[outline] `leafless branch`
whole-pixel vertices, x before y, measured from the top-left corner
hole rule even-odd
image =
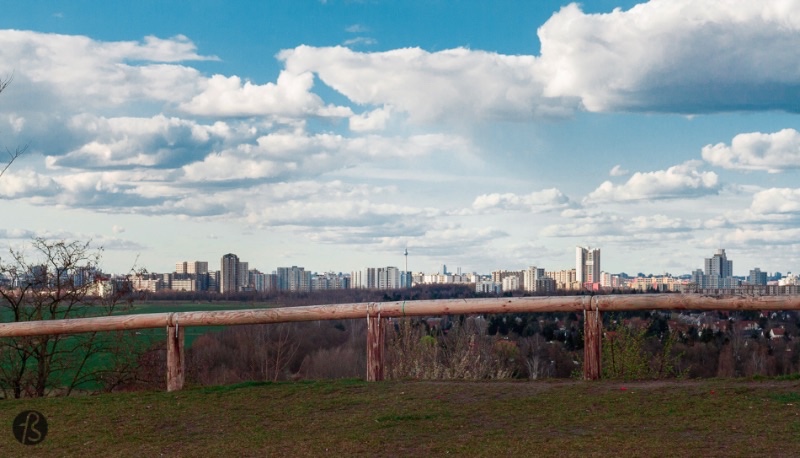
[[[23,146],[16,149],[17,150],[12,151],[8,149],[6,151],[9,157],[8,162],[4,165],[0,171],[0,177],[2,177],[5,172],[18,157],[25,153],[27,149],[27,145]],[[13,75],[4,79],[0,79],[0,93],[2,93],[12,81]]]
[[[9,85],[13,78],[13,74],[12,76],[10,76],[4,80],[0,79],[0,93]]]
[[[5,165],[0,172],[0,176],[1,178],[6,171],[17,158],[24,154],[27,149],[27,145],[24,146],[12,151],[7,148],[6,152],[9,157],[8,161]]]

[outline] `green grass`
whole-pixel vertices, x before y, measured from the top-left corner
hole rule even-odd
[[[394,382],[368,383],[356,380],[238,384],[223,387],[193,388],[174,393],[158,392],[126,393],[85,397],[7,401],[0,403],[0,424],[7,425],[0,443],[0,456],[17,456],[33,453],[40,456],[397,456],[795,456],[800,453],[800,388],[794,381],[760,380],[659,381],[634,383],[557,381],[551,382]],[[49,435],[41,445],[25,447],[16,443],[11,435],[10,422],[19,411],[37,409],[48,418]]]
[[[271,307],[271,304],[259,303],[225,302],[144,302],[134,303],[133,309],[115,313],[119,315],[131,314],[162,313],[185,311],[205,311],[250,309]],[[155,328],[153,329],[144,329],[137,331],[137,344],[148,346],[154,343],[166,341],[166,328]],[[214,332],[222,330],[222,326],[197,326],[185,328],[185,347],[189,348],[197,337],[209,332]],[[90,371],[110,366],[109,355],[105,354],[93,355],[87,362],[85,370]],[[66,385],[74,377],[74,371],[67,371],[54,374],[55,384]],[[97,390],[101,386],[97,383],[90,381],[79,385],[78,390]],[[65,336],[62,348],[75,346],[76,338],[72,336]],[[13,317],[9,309],[0,309],[0,319],[8,321]],[[99,307],[97,313],[87,312],[86,316],[101,315]]]

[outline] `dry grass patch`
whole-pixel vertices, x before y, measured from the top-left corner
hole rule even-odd
[[[152,392],[112,394],[88,397],[8,401],[0,403],[0,417],[7,427],[0,445],[0,456],[17,456],[33,453],[39,456],[320,456],[454,456],[547,456],[611,455],[618,456],[794,456],[800,454],[800,390],[795,381],[720,380],[622,383],[618,382],[390,382],[369,384],[358,380],[258,383],[188,389],[177,393]],[[51,432],[42,444],[28,448],[16,443],[11,435],[11,418],[26,408],[38,410],[48,418]]]

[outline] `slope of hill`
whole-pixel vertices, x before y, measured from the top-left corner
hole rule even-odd
[[[0,402],[0,417],[7,428],[0,443],[0,456],[200,456],[554,456],[584,456],[602,453],[617,456],[797,456],[800,452],[800,386],[793,380],[730,380],[623,382],[542,381],[538,382],[392,382],[370,383],[354,380],[260,383],[188,389],[177,393],[155,392],[122,393],[83,397],[22,400]],[[33,409],[46,416],[50,430],[44,442],[26,447],[16,442],[11,430],[12,420],[19,412]]]

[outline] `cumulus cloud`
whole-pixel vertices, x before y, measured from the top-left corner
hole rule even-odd
[[[57,182],[52,178],[30,169],[23,169],[19,170],[7,170],[0,181],[0,198],[20,198],[46,196],[52,196],[58,193],[60,188]]]
[[[512,56],[460,48],[431,53],[418,48],[409,48],[373,53],[356,52],[344,47],[316,48],[305,45],[281,52],[278,57],[285,62],[286,71],[294,73],[314,72],[326,84],[344,95],[357,104],[382,106],[388,105],[408,114],[412,121],[427,121],[449,119],[530,119],[538,117],[563,116],[570,115],[576,107],[576,101],[561,97],[546,97],[534,71],[535,56]]]
[[[47,165],[51,167],[69,167],[87,169],[98,169],[136,166],[168,168],[178,166],[200,159],[216,146],[224,144],[225,140],[234,136],[235,130],[221,121],[211,125],[203,125],[194,121],[160,115],[147,118],[120,117],[116,118],[106,118],[83,114],[74,116],[69,124],[75,136],[89,140],[77,148],[62,155],[51,155],[47,157]]]
[[[700,227],[701,221],[687,221],[682,218],[668,216],[661,214],[645,215],[631,217],[631,225],[630,230],[633,232],[685,232]]]
[[[357,115],[351,116],[349,120],[349,127],[351,131],[358,132],[365,132],[384,130],[391,116],[391,107],[384,107]]]
[[[180,105],[181,109],[190,114],[209,116],[267,116],[265,115],[300,117],[313,115],[320,116],[346,117],[353,114],[348,107],[326,106],[319,97],[311,92],[314,80],[313,74],[306,72],[296,74],[284,71],[280,73],[276,83],[267,83],[263,85],[254,84],[249,81],[242,82],[238,76],[213,75],[205,84],[203,90],[189,101]]]
[[[551,224],[544,227],[539,233],[540,236],[561,238],[566,237],[593,237],[620,235],[624,233],[626,225],[629,223],[626,219],[614,214],[608,213],[581,213],[580,216],[567,219],[563,223]]]
[[[735,136],[729,145],[722,143],[702,147],[702,157],[710,164],[728,169],[766,171],[770,173],[775,173],[790,169],[800,168],[800,132],[794,129],[784,129],[774,133],[744,133]]]
[[[768,0],[753,2],[726,0],[715,2],[700,2],[693,0],[650,0],[625,11],[618,9],[606,14],[585,14],[576,2],[564,7],[538,29],[541,46],[541,58],[537,63],[537,73],[545,86],[544,95],[554,97],[579,97],[588,111],[648,111],[696,113],[736,110],[760,110],[779,109],[796,112],[800,106],[798,84],[800,69],[796,64],[800,58],[800,3],[796,0]]]
[[[479,213],[502,210],[509,211],[546,212],[565,208],[570,205],[570,199],[559,190],[554,188],[539,190],[526,195],[519,195],[512,193],[499,194],[501,193],[484,194],[476,197],[471,207],[472,211]]]
[[[329,235],[337,233],[341,235],[352,232],[353,228],[358,228],[359,236],[368,238],[387,237],[401,230],[410,233],[418,233],[420,225],[427,227],[436,222],[442,211],[433,208],[387,202],[396,194],[397,189],[364,185],[356,185],[335,181],[321,183],[314,181],[298,181],[300,182],[270,184],[261,186],[258,194],[263,200],[247,203],[244,209],[247,221],[260,227],[275,226],[295,226],[314,231],[328,231]],[[388,229],[394,225],[396,229]]]
[[[240,180],[244,179],[276,181],[280,179],[315,176],[352,165],[395,158],[412,158],[447,152],[467,152],[472,148],[465,138],[443,134],[423,134],[404,137],[386,137],[374,135],[359,137],[348,137],[327,133],[310,135],[294,132],[276,132],[258,138],[255,145],[247,144],[209,155],[202,160],[183,166],[181,180],[191,182]]]
[[[45,96],[41,102],[53,107],[58,100],[87,108],[118,105],[132,101],[180,102],[196,92],[196,85],[201,78],[198,70],[178,64],[179,62],[212,59],[197,54],[195,45],[185,37],[179,36],[168,39],[148,37],[142,42],[106,42],[96,41],[84,36],[49,34],[28,31],[0,30],[0,66],[15,69],[15,85],[28,86],[27,94],[38,93]],[[38,99],[17,100],[11,96],[10,103],[23,107]]]
[[[766,214],[777,213],[781,214],[788,213],[800,213],[800,189],[794,188],[773,188],[758,192],[754,194],[750,209],[757,214]]]
[[[700,161],[688,161],[688,162],[662,170],[651,172],[635,172],[625,184],[616,185],[607,180],[585,198],[586,202],[651,200],[698,197],[718,193],[720,189],[718,176],[713,172],[707,172],[699,171]]]
[[[783,245],[787,246],[796,245],[798,238],[800,238],[800,228],[794,227],[787,227],[767,225],[743,228],[736,228],[721,235],[721,242],[726,246],[759,246],[763,252],[765,245]]]

